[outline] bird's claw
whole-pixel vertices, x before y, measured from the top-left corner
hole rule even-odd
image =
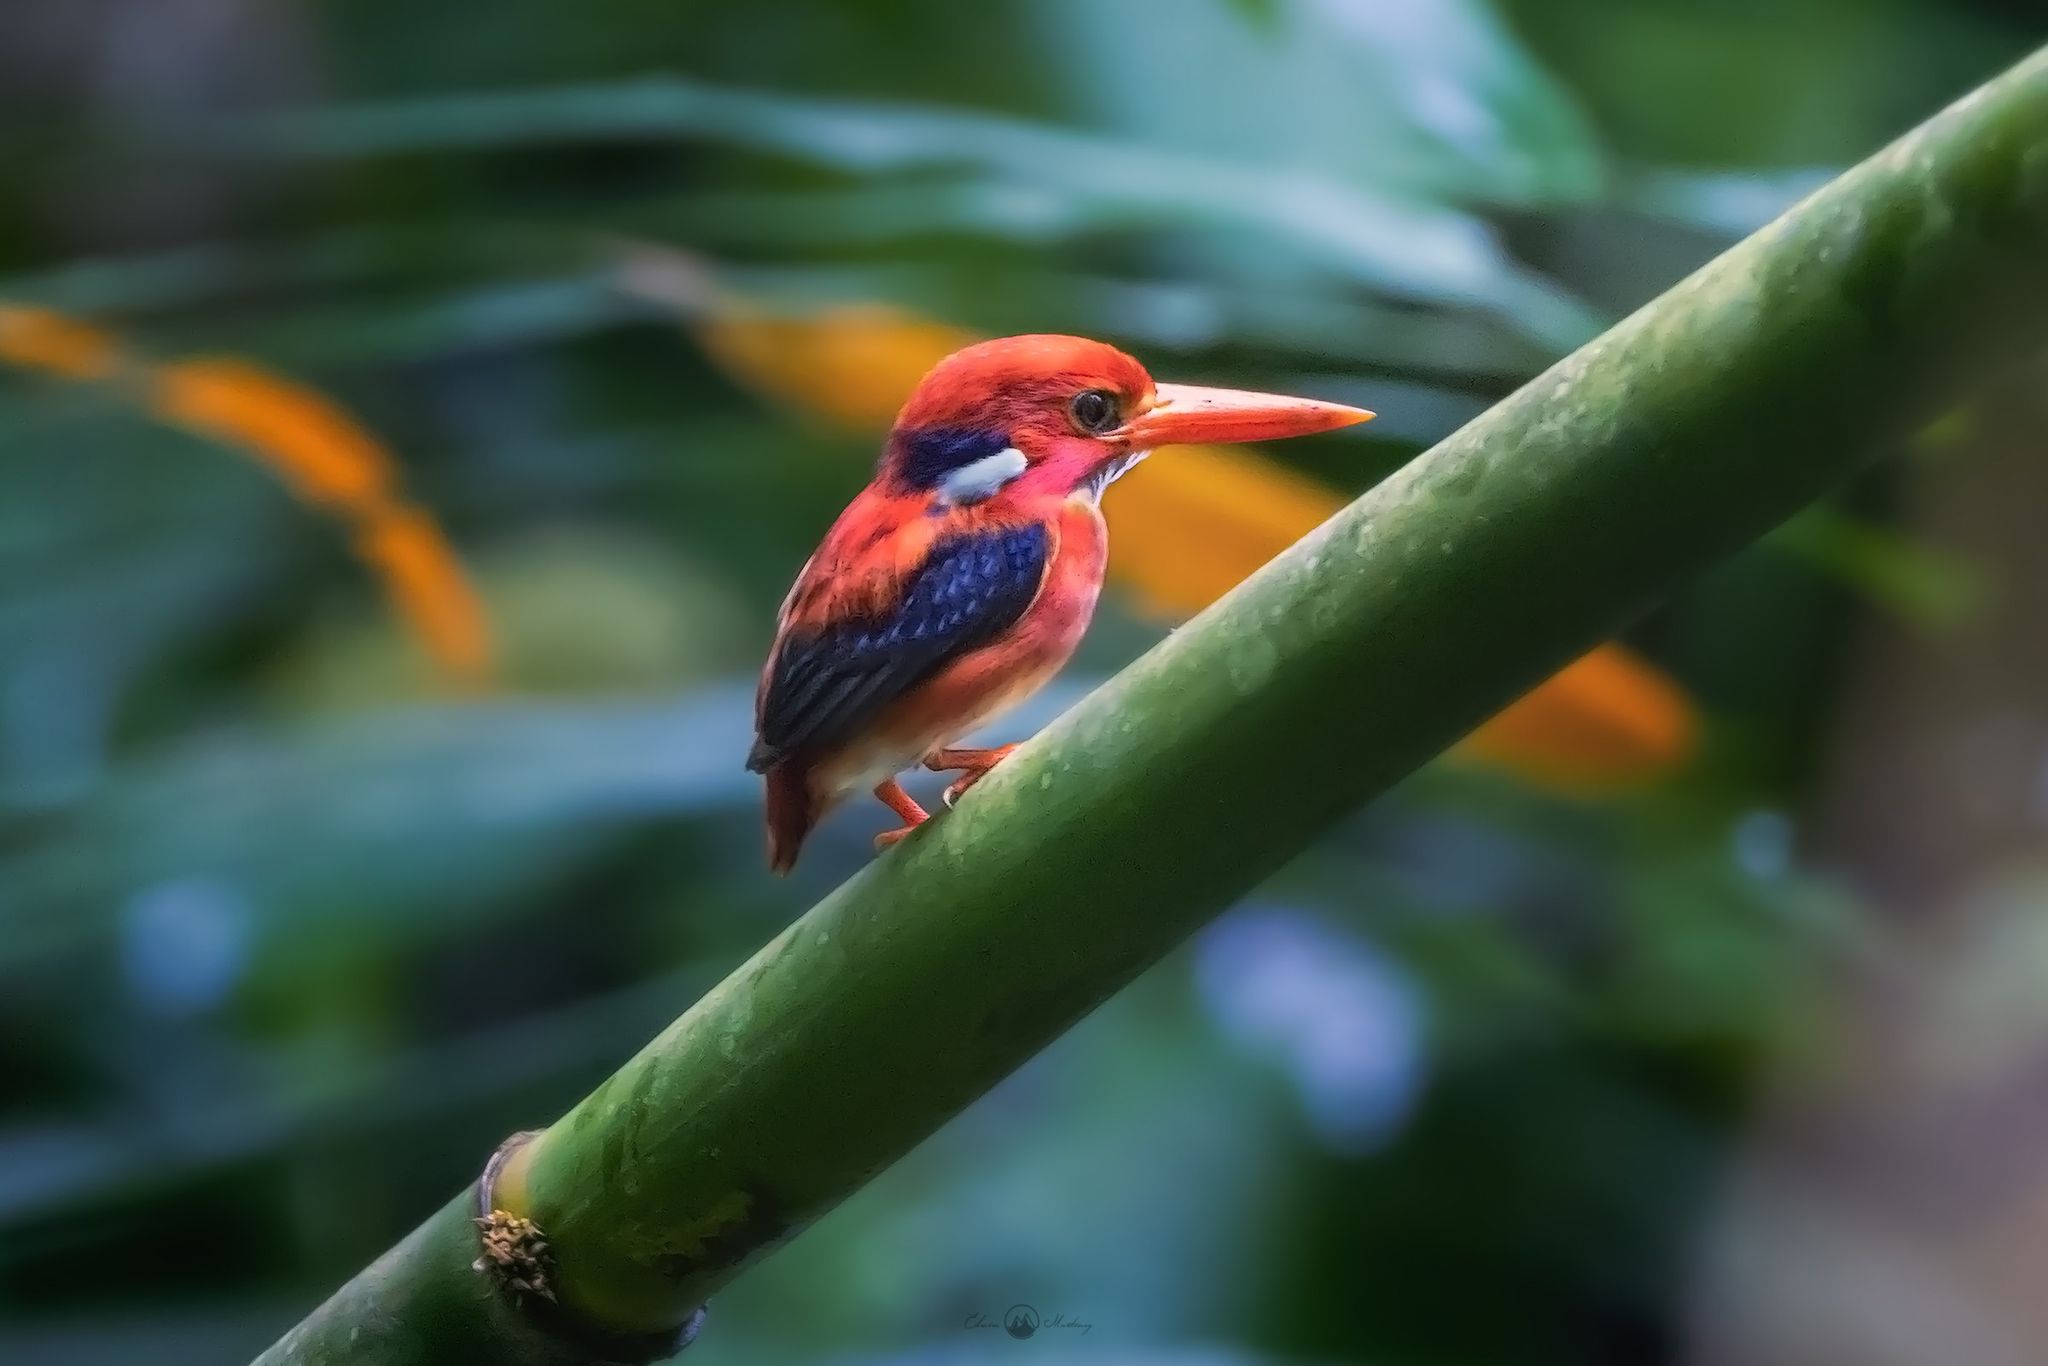
[[[984,750],[943,750],[926,758],[925,766],[935,771],[962,771],[962,775],[943,790],[941,800],[948,809],[953,808],[964,793],[1018,748],[1018,744],[1013,743]]]

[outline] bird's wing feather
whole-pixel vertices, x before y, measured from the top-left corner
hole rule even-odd
[[[758,737],[747,767],[762,773],[799,748],[830,749],[858,735],[880,712],[959,655],[992,641],[1020,618],[1039,592],[1050,555],[1051,535],[1046,526],[1034,523],[952,533],[933,541],[923,561],[904,578],[903,592],[890,608],[819,622],[789,619],[764,681],[758,705]]]

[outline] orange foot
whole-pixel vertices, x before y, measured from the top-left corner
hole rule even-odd
[[[965,792],[1018,748],[1018,744],[1013,743],[986,749],[942,749],[925,758],[925,766],[933,771],[964,771],[963,776],[945,788],[942,798],[948,808],[952,807]]]
[[[874,795],[906,823],[902,827],[882,832],[875,837],[874,846],[879,851],[898,843],[928,819],[928,815],[902,787],[897,779],[892,777],[879,784],[873,789]]]

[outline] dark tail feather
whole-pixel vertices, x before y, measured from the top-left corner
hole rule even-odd
[[[808,772],[799,764],[782,764],[766,773],[766,818],[770,867],[777,874],[787,874],[796,862],[801,846],[817,819],[809,789]]]

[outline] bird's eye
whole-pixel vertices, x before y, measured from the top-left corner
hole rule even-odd
[[[1115,428],[1120,422],[1119,406],[1115,396],[1106,390],[1090,389],[1077,394],[1070,402],[1069,415],[1076,428],[1085,433],[1098,434]]]

